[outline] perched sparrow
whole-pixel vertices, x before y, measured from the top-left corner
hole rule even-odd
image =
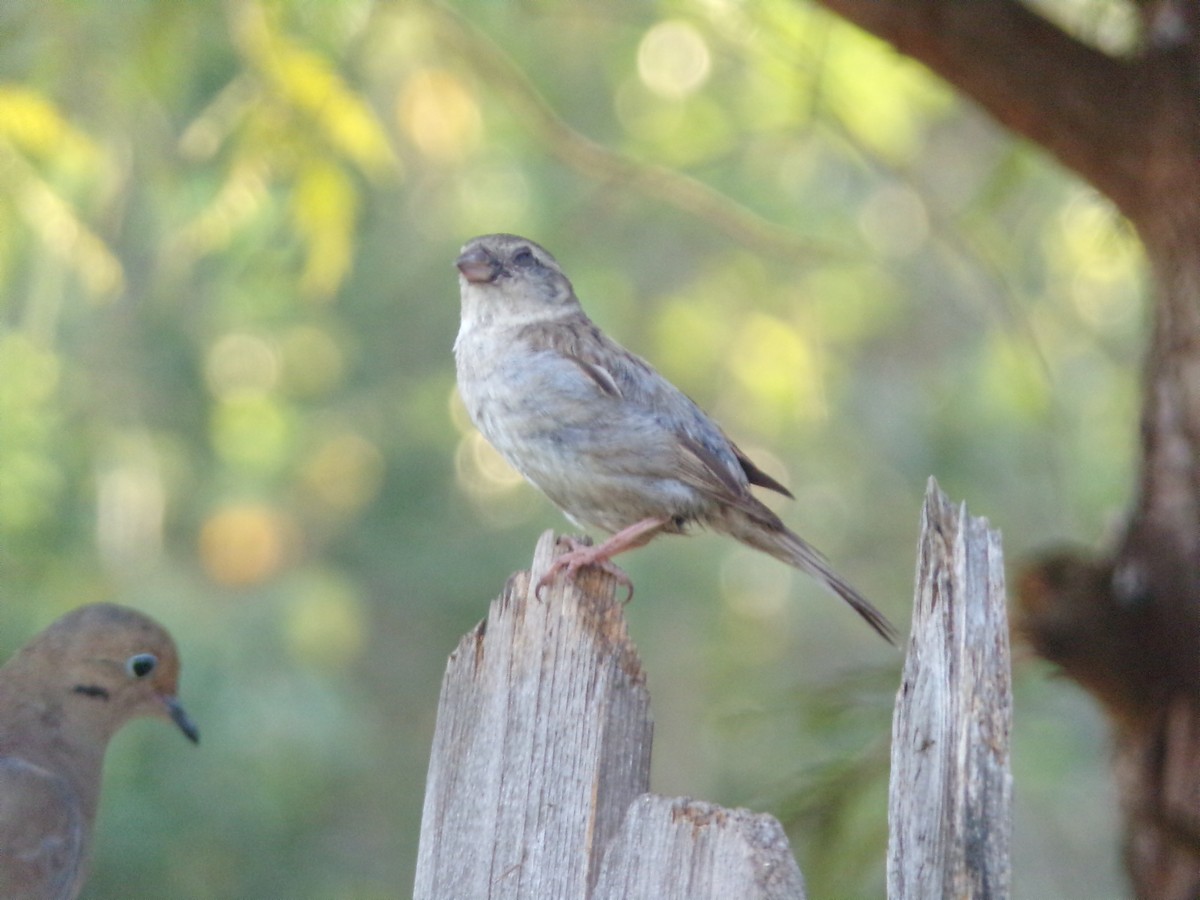
[[[884,638],[894,642],[895,629],[877,609],[833,572],[821,554],[783,524],[778,516],[749,492],[752,484],[791,496],[787,489],[756,467],[705,413],[643,360],[605,336],[584,312],[567,277],[552,256],[535,242],[513,235],[500,234],[479,237],[466,244],[457,260],[461,292],[461,325],[455,344],[458,387],[472,421],[499,452],[579,526],[600,528],[613,536],[595,547],[578,544],[557,559],[543,584],[564,568],[569,578],[582,566],[598,565],[614,573],[628,587],[628,578],[608,561],[617,554],[644,544],[660,533],[683,533],[694,523],[731,536],[811,575],[847,602]]]
[[[91,840],[91,830],[99,799],[103,759],[110,739],[133,717],[149,716],[171,720],[194,743],[199,734],[175,697],[180,666],[174,642],[161,626],[134,610],[106,603],[88,605],[67,613],[22,648],[0,668],[0,897],[27,900],[70,900],[79,894],[85,878]]]

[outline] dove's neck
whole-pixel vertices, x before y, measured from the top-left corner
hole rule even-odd
[[[0,724],[0,756],[18,757],[54,773],[69,782],[74,789],[90,822],[96,812],[104,755],[112,732],[100,717],[77,716],[70,698],[64,700],[49,692],[10,689],[8,682],[0,686],[0,708],[3,720]]]

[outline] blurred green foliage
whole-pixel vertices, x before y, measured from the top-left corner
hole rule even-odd
[[[256,0],[204,3],[9,0],[0,7],[0,647],[6,654],[67,608],[108,597],[149,611],[175,631],[185,659],[182,695],[204,735],[197,751],[154,722],[131,726],[111,748],[90,898],[393,898],[410,892],[428,747],[444,658],[530,552],[539,530],[566,524],[479,441],[454,401],[450,347],[457,325],[456,250],[477,232],[526,232],[556,253],[595,319],[688,391],[799,498],[779,511],[900,624],[907,621],[920,497],[929,474],[1003,530],[1010,561],[1053,538],[1102,539],[1130,498],[1143,269],[1135,241],[1107,204],[976,113],[918,67],[804,2],[525,3]],[[813,896],[878,896],[882,893],[886,748],[899,660],[838,604],[776,563],[710,537],[657,543],[627,559],[639,593],[628,614],[650,678],[657,724],[655,789],[775,812],[787,821]],[[1102,729],[1086,700],[1024,662],[1016,693],[1017,885],[1023,896],[1119,896]],[[1045,4],[1111,45],[1129,28],[1110,2]]]

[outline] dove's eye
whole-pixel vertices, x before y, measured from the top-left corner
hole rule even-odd
[[[518,266],[527,268],[536,265],[537,261],[532,251],[528,248],[522,248],[513,256],[513,263]]]
[[[135,678],[144,678],[153,672],[157,665],[158,661],[156,655],[149,653],[140,653],[129,658],[126,663],[126,668],[129,674]]]

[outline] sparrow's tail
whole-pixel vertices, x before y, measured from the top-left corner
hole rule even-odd
[[[765,521],[739,512],[727,517],[722,524],[729,534],[745,544],[768,554],[808,574],[847,603],[877,632],[891,644],[896,645],[897,630],[881,612],[839,576],[832,569],[820,552],[780,523]]]

